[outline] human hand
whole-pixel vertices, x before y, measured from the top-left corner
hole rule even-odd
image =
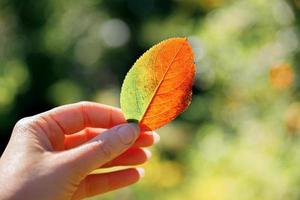
[[[101,167],[136,165],[144,163],[150,157],[150,152],[140,147],[148,147],[160,139],[155,132],[140,133],[138,125],[131,123],[127,123],[122,113],[119,109],[100,104],[89,102],[78,103],[62,106],[40,114],[20,120],[16,125],[11,136],[11,138],[0,160],[0,183],[1,187],[0,196],[0,200],[13,199],[24,199],[33,200],[37,199],[54,200],[79,199],[103,193],[133,184],[138,181],[143,174],[143,170],[138,168],[127,169],[119,171],[100,174],[89,174],[94,170]]]

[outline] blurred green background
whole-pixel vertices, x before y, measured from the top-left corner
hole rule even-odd
[[[299,46],[300,34],[300,0],[129,0],[0,0],[0,131],[1,153],[4,149],[14,124],[20,118],[38,113],[59,105],[85,100],[94,101],[119,107],[119,92],[125,74],[137,58],[152,45],[166,38],[177,36],[187,36],[192,44],[196,55],[197,73],[193,90],[194,94],[192,103],[188,109],[174,121],[158,131],[161,136],[160,144],[152,148],[154,156],[146,166],[146,176],[138,185],[92,199],[112,200],[116,199],[129,200],[139,199],[146,200],[261,200],[300,200],[300,67],[300,50]]]

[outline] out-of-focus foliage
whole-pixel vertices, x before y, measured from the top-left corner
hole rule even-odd
[[[92,199],[112,200],[117,199],[210,200],[277,200],[286,199],[295,200],[300,198],[300,87],[299,77],[300,51],[299,47],[300,15],[300,2],[296,0],[174,0],[97,0],[73,1],[48,0],[44,1],[24,0],[0,0],[0,134],[2,151],[7,143],[13,125],[19,118],[47,110],[52,107],[81,100],[90,100],[112,105],[118,106],[120,87],[126,73],[136,59],[147,49],[154,44],[169,37],[180,36],[188,36],[196,51],[197,77],[195,83],[193,100],[188,110],[176,120],[158,131],[161,136],[161,143],[153,148],[154,156],[146,166],[146,177],[138,184],[133,187]]]

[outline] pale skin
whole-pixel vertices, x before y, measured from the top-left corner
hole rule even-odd
[[[20,120],[15,126],[12,133],[11,138],[0,160],[0,200],[37,199],[48,200],[76,200],[104,193],[124,187],[137,182],[143,175],[143,169],[134,167],[123,170],[113,172],[98,174],[90,174],[96,169],[105,167],[137,165],[146,162],[151,155],[149,151],[142,148],[150,146],[159,140],[159,136],[154,132],[140,132],[139,128],[136,124],[130,123],[126,123],[124,116],[120,109],[96,103],[88,102],[77,103],[61,106],[40,114]]]

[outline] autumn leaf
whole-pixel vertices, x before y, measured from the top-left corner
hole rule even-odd
[[[194,56],[190,44],[186,38],[171,38],[160,43],[152,47],[139,58],[127,74],[122,86],[121,95],[121,108],[124,113],[127,120],[139,122],[140,126],[143,130],[154,130],[164,125],[172,120],[187,108],[191,101],[192,85],[195,74]]]

